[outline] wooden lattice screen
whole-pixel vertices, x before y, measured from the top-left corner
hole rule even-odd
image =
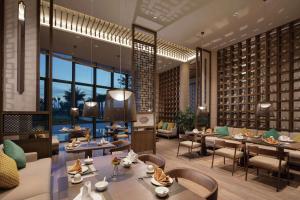
[[[51,140],[52,142],[51,125],[49,119],[49,112],[43,111],[43,112],[9,111],[1,113],[1,117],[0,144],[3,140],[8,139],[12,140],[23,148],[25,152],[37,152],[39,158],[47,157],[51,156]]]
[[[155,85],[156,63],[157,39],[157,34],[153,31],[143,27],[133,24],[132,29],[132,64],[133,82],[134,90],[136,98],[137,112],[155,112]],[[142,31],[144,35],[140,34]],[[148,37],[144,37],[145,34]]]

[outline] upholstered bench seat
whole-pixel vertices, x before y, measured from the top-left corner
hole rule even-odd
[[[19,186],[9,190],[4,191],[0,191],[0,199],[3,200],[50,200],[51,198],[51,158],[47,158],[36,160],[37,155],[31,154],[27,154],[26,157],[27,163],[24,169],[19,170],[20,180]]]
[[[235,150],[233,149],[225,148],[221,148],[216,150],[215,149],[215,154],[221,156],[227,157],[232,159],[234,158],[234,154]],[[242,151],[238,151],[237,149],[236,154],[236,158],[240,158],[243,157],[243,153]]]
[[[271,170],[274,171],[278,171],[279,161],[280,160],[272,157],[264,156],[257,155],[259,156],[255,156],[249,159],[249,163],[250,165],[252,164],[258,167]],[[281,166],[286,166],[287,162],[283,160],[282,162],[281,160]]]
[[[201,146],[201,144],[197,142],[187,141],[183,141],[181,142],[180,143],[181,147],[182,146],[196,148]]]

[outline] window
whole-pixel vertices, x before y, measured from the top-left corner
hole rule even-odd
[[[96,91],[96,98],[99,105],[100,118],[103,119],[104,115],[105,101],[107,90],[108,89],[101,88],[97,88]]]
[[[40,91],[40,109],[41,111],[45,111],[46,107],[45,100],[45,82],[44,80],[40,80],[40,85],[39,83]]]
[[[71,105],[72,105],[71,98],[71,84],[53,82],[53,93],[52,98],[53,118],[53,124],[69,124],[70,122],[70,118],[69,114]]]
[[[72,81],[72,63],[71,61],[67,61],[56,57],[53,57],[53,79],[57,79],[62,80]]]
[[[125,74],[115,73],[114,74],[114,88],[125,88],[126,86],[126,76]]]
[[[75,65],[75,71],[72,70],[73,65],[72,61],[68,61],[73,57],[68,55],[58,53],[54,53],[53,60],[53,75],[52,92],[53,124],[52,128],[53,134],[57,136],[60,141],[64,141],[68,140],[68,134],[63,134],[59,131],[64,127],[71,127],[71,122],[70,109],[73,104],[79,108],[79,117],[76,121],[80,126],[90,128],[91,132],[93,132],[92,118],[88,117],[82,117],[84,102],[90,101],[95,97],[99,105],[100,117],[96,119],[96,137],[102,137],[105,132],[105,127],[107,123],[103,121],[105,105],[105,101],[107,90],[114,88],[125,88],[127,80],[126,81],[127,76],[120,73],[115,73],[99,69],[94,70],[92,67],[77,63]],[[40,110],[46,110],[46,104],[45,93],[46,81],[47,59],[48,55],[44,53],[40,53]],[[96,72],[96,86],[93,81],[94,72]],[[96,87],[96,96],[93,98],[93,88]],[[72,73],[75,72],[75,80],[72,80]],[[75,82],[74,86],[75,90],[73,92],[72,87],[73,81]]]
[[[40,56],[40,77],[46,77],[46,55],[41,53]]]
[[[100,86],[111,87],[111,72],[106,71],[101,69],[97,69],[97,82],[96,84]]]
[[[83,83],[93,84],[93,69],[92,67],[84,66],[86,65],[76,64],[75,77],[76,75],[75,80],[76,82]]]

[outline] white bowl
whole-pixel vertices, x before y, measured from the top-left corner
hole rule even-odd
[[[108,184],[108,182],[106,181],[100,181],[96,183],[95,186],[96,190],[99,191],[103,191],[107,188]]]
[[[155,190],[156,195],[160,197],[166,197],[168,195],[169,191],[170,190],[166,187],[156,187]]]
[[[84,162],[85,164],[89,165],[93,163],[93,159],[91,158],[87,158],[89,159],[85,159]]]
[[[128,168],[130,167],[132,163],[129,159],[125,158],[123,160],[122,158],[121,164],[123,167]]]

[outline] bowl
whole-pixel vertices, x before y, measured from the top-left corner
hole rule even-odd
[[[99,191],[103,191],[107,188],[108,184],[108,182],[106,181],[100,181],[96,183],[95,186],[96,190]]]
[[[89,165],[93,163],[93,159],[92,158],[88,158],[84,160],[84,163],[87,165]]]
[[[132,162],[128,159],[124,158],[123,160],[122,158],[121,164],[123,167],[128,168],[131,166]]]
[[[166,197],[168,195],[169,191],[170,190],[166,187],[156,187],[155,190],[156,195],[160,197]]]

